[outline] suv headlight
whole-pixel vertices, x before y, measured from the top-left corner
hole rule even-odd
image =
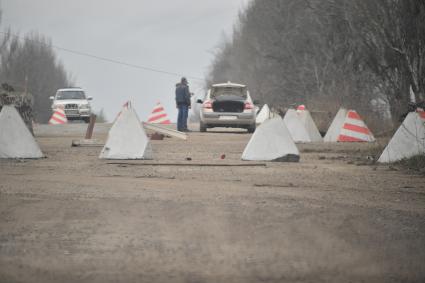
[[[89,104],[82,104],[78,107],[81,109],[90,109],[90,108]]]

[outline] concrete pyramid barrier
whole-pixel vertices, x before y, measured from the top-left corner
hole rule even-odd
[[[276,112],[271,110],[267,104],[264,104],[263,106],[257,114],[256,120],[256,124],[260,124],[269,119],[275,118],[281,116]]]
[[[267,104],[264,104],[260,111],[259,112],[256,117],[256,123],[259,124],[263,123],[265,121],[270,118],[270,109]]]
[[[309,136],[311,141],[314,142],[320,142],[324,141],[314,121],[311,116],[310,112],[304,107],[304,109],[301,109],[297,110],[297,113]]]
[[[338,111],[326,133],[324,140],[326,142],[336,142],[338,138],[341,129],[344,123],[346,115],[347,115],[347,109],[341,108]]]
[[[107,142],[101,152],[99,158],[104,159],[152,159],[152,152],[149,140],[143,127],[137,115],[129,103],[126,103],[110,130],[108,134]]]
[[[25,124],[17,110],[13,106],[5,105],[0,113],[0,158],[12,158],[33,159],[42,158],[43,155],[37,143]]]
[[[421,154],[425,154],[425,112],[410,112],[406,117],[402,124],[398,129],[382,153],[378,161],[380,163],[389,163],[394,162],[417,155]]]
[[[311,142],[312,140],[309,135],[305,127],[300,118],[295,110],[296,109],[289,109],[286,113],[283,120],[291,135],[293,140],[296,142]]]
[[[362,119],[355,110],[349,110],[341,108],[337,113],[328,130],[324,138],[324,142],[374,142],[375,139],[372,133]]]
[[[299,151],[291,137],[291,135],[281,117],[265,120],[255,131],[243,152],[242,156],[242,160],[253,161],[290,161],[295,162],[299,161]]]

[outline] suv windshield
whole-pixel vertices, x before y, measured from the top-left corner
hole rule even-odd
[[[213,87],[211,93],[211,98],[216,98],[220,96],[226,95],[227,96],[237,96],[241,98],[242,99],[246,99],[247,97],[247,91],[246,87]]]
[[[76,99],[86,99],[85,95],[83,91],[79,91],[78,90],[74,91],[62,91],[58,92],[56,96],[56,100]]]

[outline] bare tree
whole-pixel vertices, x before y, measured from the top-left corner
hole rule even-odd
[[[408,89],[411,84],[418,99],[423,99],[424,95],[425,0],[379,0],[373,1],[351,0],[272,0],[266,1],[254,0],[240,15],[238,23],[235,27],[233,38],[224,41],[213,62],[208,82],[235,80],[248,84],[254,96],[266,103],[285,106],[295,103],[307,103],[310,108],[325,111],[335,112],[339,106],[354,107],[371,117],[382,121],[388,117],[388,107],[394,120],[398,119],[400,114],[406,110],[409,96]],[[383,125],[380,121],[376,125]]]
[[[56,89],[69,85],[69,77],[62,64],[57,59],[54,51],[48,39],[36,33],[32,33],[25,36],[23,40],[16,36],[11,36],[7,43],[3,47],[1,51],[0,78],[1,82],[6,82],[15,87],[15,89],[32,93],[34,100],[34,117],[37,122],[46,123],[51,115],[50,103],[49,96],[54,95]]]

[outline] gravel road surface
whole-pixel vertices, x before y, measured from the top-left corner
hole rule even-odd
[[[425,177],[390,167],[373,164],[370,159],[382,149],[382,144],[300,144],[301,158],[300,163],[242,162],[240,156],[251,135],[244,132],[223,130],[204,133],[191,132],[187,141],[171,138],[152,142],[155,157],[153,161],[122,161],[118,163],[97,159],[102,147],[71,147],[71,141],[84,136],[86,126],[82,123],[63,126],[36,126],[36,138],[47,158],[40,160],[0,160],[0,282],[216,282],[425,282]],[[96,125],[95,138],[104,143],[110,124]]]

